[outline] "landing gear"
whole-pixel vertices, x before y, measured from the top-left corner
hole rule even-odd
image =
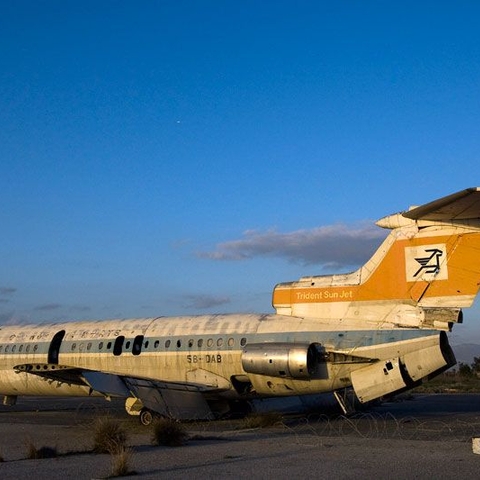
[[[333,392],[334,396],[343,412],[347,416],[355,413],[356,410],[355,405],[355,397],[353,391],[345,388],[341,394],[338,390]]]
[[[152,411],[146,408],[143,408],[140,413],[140,421],[142,425],[148,426],[152,424],[154,419],[154,415]]]

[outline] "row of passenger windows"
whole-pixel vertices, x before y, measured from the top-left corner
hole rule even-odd
[[[38,349],[38,345],[36,344],[34,345],[28,344],[25,346],[22,344],[18,346],[18,352],[20,353],[24,351],[27,353],[33,352],[33,353],[37,351]],[[12,345],[5,345],[4,353],[12,352],[13,353],[17,351],[17,346],[15,343],[12,347]],[[3,349],[3,345],[0,345],[0,353],[2,353]]]
[[[225,344],[229,347],[234,347],[236,342],[233,337],[226,339],[220,337],[216,339],[210,338],[205,340],[201,338],[196,341],[189,339],[186,343],[189,349],[195,346],[202,349],[205,345],[210,349],[215,345],[222,348]],[[131,346],[133,353],[138,355],[142,349],[148,349],[152,343],[148,340],[142,343],[143,337],[138,335],[133,341],[127,340],[124,344],[120,346],[120,350],[129,350]],[[74,342],[71,345],[71,351],[91,351],[93,345],[92,341],[85,344],[84,342],[78,344]],[[172,348],[182,348],[182,339],[175,340],[167,339],[162,344],[165,350]],[[27,344],[27,345],[20,344],[18,347],[18,353],[35,353],[38,349],[38,345]],[[106,343],[102,341],[98,343],[98,351],[110,350],[113,345],[118,345],[118,339],[123,337],[117,337],[115,344],[110,341]],[[10,353],[15,353],[17,350],[17,344],[12,345],[6,345],[3,351],[3,345],[0,345],[0,353]],[[161,341],[160,340],[153,341],[153,349],[159,349]],[[244,337],[240,339],[240,346],[245,346],[248,340]]]
[[[205,343],[203,339],[197,339],[196,346],[201,349],[205,344],[209,348],[213,347],[216,343],[216,347],[222,347],[224,344],[224,339],[219,337],[216,341],[212,338],[209,338]],[[180,339],[173,341],[171,339],[167,339],[163,344],[164,348],[167,350],[171,348],[182,348],[182,340]],[[98,350],[104,350],[102,349],[110,350],[112,346],[112,342],[107,342],[106,345],[103,341],[98,343]],[[73,343],[71,347],[72,351],[78,349],[84,349],[86,344],[82,343],[78,344]],[[235,339],[231,337],[227,339],[226,344],[229,347],[235,347]],[[187,341],[188,348],[193,348],[195,345],[194,339],[191,339]],[[153,348],[157,350],[160,346],[160,340],[155,340],[153,343]],[[148,340],[146,340],[143,345],[143,349],[148,349],[152,343]],[[125,350],[129,350],[131,346],[131,341],[126,341],[124,345]],[[240,342],[241,347],[246,345],[246,338],[242,338]],[[93,345],[90,341],[86,346],[86,350],[91,350]],[[133,343],[135,348],[135,340]]]

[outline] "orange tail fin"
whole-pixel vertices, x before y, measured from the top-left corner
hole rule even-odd
[[[471,306],[480,286],[480,188],[470,188],[410,210],[382,218],[376,225],[393,230],[370,260],[358,270],[350,274],[310,277],[305,277],[296,282],[279,284],[274,289],[273,304],[279,314],[307,317],[349,319],[361,321],[389,323],[395,326],[422,327],[448,329],[453,321],[461,321],[461,308]]]

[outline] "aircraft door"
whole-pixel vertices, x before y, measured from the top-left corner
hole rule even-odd
[[[119,356],[121,355],[123,350],[123,346],[125,338],[123,335],[116,337],[114,344],[113,353],[115,356]]]
[[[59,364],[59,353],[62,341],[65,335],[65,330],[61,330],[56,333],[51,340],[48,352],[48,358],[47,362],[51,364]]]

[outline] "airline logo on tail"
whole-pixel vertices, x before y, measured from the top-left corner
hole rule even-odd
[[[406,276],[407,282],[414,282],[420,280],[430,281],[434,280],[447,280],[448,276],[446,244],[434,244],[432,245],[424,245],[416,247],[405,247],[405,254]]]

